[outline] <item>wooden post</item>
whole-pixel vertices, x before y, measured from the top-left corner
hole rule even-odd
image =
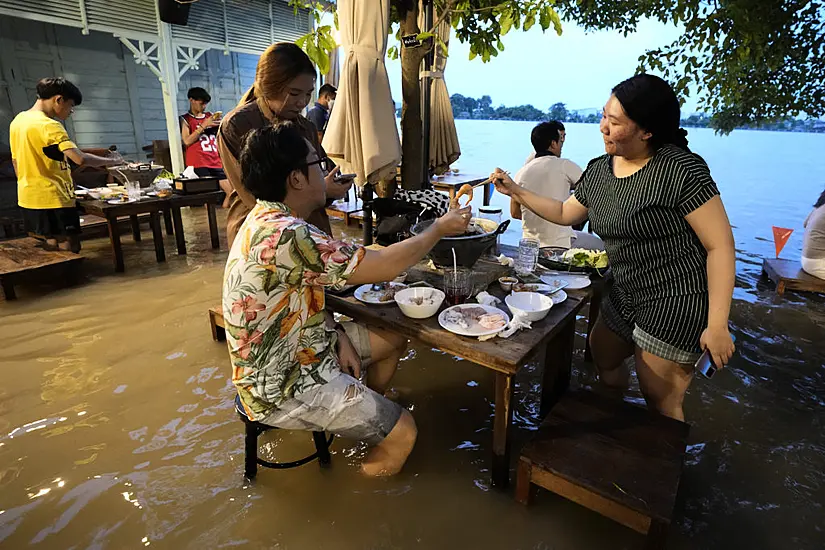
[[[216,214],[216,205],[210,201],[207,205],[208,222],[211,240],[212,249],[219,249],[220,245],[219,240],[219,233]]]
[[[542,389],[540,404],[540,416],[544,418],[562,395],[566,392],[569,387],[572,367],[572,361],[575,333],[575,318],[570,320],[554,338],[548,342],[545,353]]]
[[[514,393],[513,375],[496,372],[496,390],[493,438],[492,484],[499,488],[506,488],[509,482],[510,452],[510,443],[509,432],[513,414],[512,401]]]
[[[160,20],[157,4],[155,2],[158,28],[158,46],[159,66],[161,74],[160,80],[162,91],[172,167],[172,172],[177,175],[182,174],[184,167],[179,115],[177,103],[178,79],[178,69],[177,54],[172,40],[171,25]]]
[[[172,218],[174,226],[174,231],[177,247],[177,251],[179,255],[184,255],[187,253],[180,207],[174,206],[171,208],[172,214]]]

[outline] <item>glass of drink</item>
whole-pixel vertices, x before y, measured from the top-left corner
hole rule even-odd
[[[449,268],[444,270],[444,284],[445,300],[448,306],[453,306],[463,303],[471,296],[473,287],[472,284],[472,274],[471,270],[464,268],[459,268],[455,269]]]
[[[138,181],[126,181],[126,188],[129,201],[138,201],[140,198],[140,185]]]
[[[522,238],[519,243],[518,257],[515,263],[515,269],[518,274],[528,274],[533,272],[536,266],[539,252],[540,244],[538,239],[530,238]]]

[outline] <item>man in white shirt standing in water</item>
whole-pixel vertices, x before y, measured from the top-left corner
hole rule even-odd
[[[532,131],[531,140],[535,153],[515,175],[514,180],[520,186],[539,195],[561,201],[566,201],[582,174],[582,169],[572,160],[561,158],[566,133],[564,125],[557,120],[539,123]],[[559,247],[568,249],[572,246],[583,248],[593,248],[604,249],[600,240],[588,234],[574,231],[571,227],[561,226],[547,221],[525,208],[516,200],[511,198],[510,211],[512,219],[523,219],[523,237],[538,239],[541,247]]]

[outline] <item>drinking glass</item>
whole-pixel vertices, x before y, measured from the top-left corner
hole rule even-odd
[[[136,201],[140,199],[140,185],[138,181],[126,181],[126,188],[129,201]]]
[[[522,238],[519,243],[518,257],[515,263],[515,269],[518,274],[528,274],[533,272],[536,266],[539,252],[540,244],[537,239],[529,238]]]
[[[449,307],[457,305],[465,302],[472,294],[472,274],[471,270],[464,268],[452,269],[454,268],[448,268],[444,270],[444,285],[445,299]]]

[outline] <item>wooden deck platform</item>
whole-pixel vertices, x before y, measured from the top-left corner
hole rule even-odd
[[[518,467],[516,499],[523,504],[528,504],[532,492],[531,485],[537,485],[584,506],[647,536],[646,548],[663,548],[667,530],[670,523],[682,468],[689,428],[687,424],[650,412],[643,408],[583,391],[565,394],[550,412],[535,436],[522,451]]]
[[[800,263],[796,261],[774,258],[767,258],[763,260],[763,271],[776,285],[776,290],[777,294],[781,295],[787,290],[814,292],[821,293],[825,293],[825,280],[817,278],[803,271]]]
[[[65,281],[72,282],[77,274],[76,270],[83,259],[80,255],[68,251],[56,250],[45,250],[43,242],[31,237],[0,241],[0,281],[7,301],[16,299],[14,285],[23,280],[29,280],[32,276],[39,275],[52,276],[55,281]]]

